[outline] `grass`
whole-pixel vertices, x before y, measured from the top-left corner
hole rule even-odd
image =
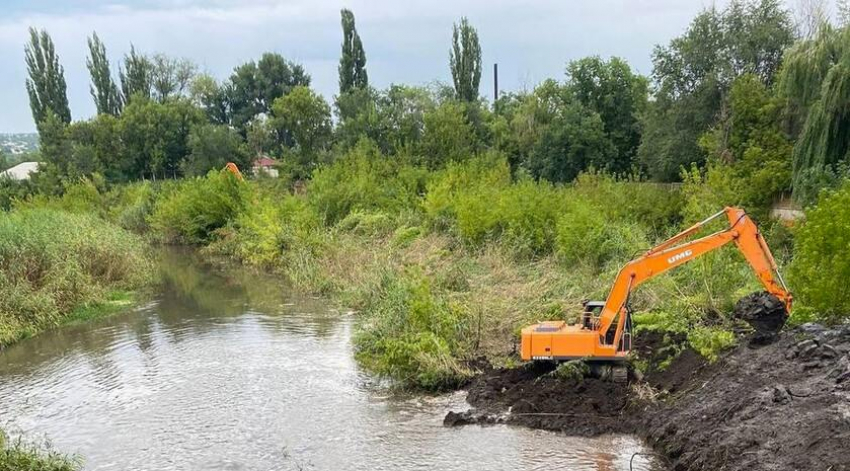
[[[44,208],[23,208],[0,215],[0,345],[5,346],[75,319],[89,318],[114,308],[124,301],[115,293],[135,291],[151,281],[153,266],[144,242],[141,238],[95,216]]]
[[[25,442],[20,438],[10,441],[1,429],[0,432],[0,471],[77,471],[83,468],[80,458],[61,454],[53,450],[49,445],[39,446]]]

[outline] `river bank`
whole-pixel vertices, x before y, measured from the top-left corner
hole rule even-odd
[[[140,237],[96,216],[43,208],[23,208],[7,213],[0,213],[0,350],[14,343],[43,331],[72,322],[77,322],[116,312],[127,307],[137,291],[149,284],[152,278],[152,264],[147,246]]]
[[[448,413],[445,425],[501,423],[559,431],[570,435],[591,436],[613,433],[635,434],[643,438],[677,470],[769,470],[782,469],[843,471],[850,468],[846,458],[846,446],[850,441],[850,325],[830,329],[814,324],[808,324],[781,334],[777,341],[767,346],[740,345],[711,365],[692,351],[684,351],[663,371],[651,371],[643,380],[627,385],[592,379],[564,380],[551,376],[551,367],[529,365],[515,369],[488,369],[470,383],[468,398],[473,410]]]

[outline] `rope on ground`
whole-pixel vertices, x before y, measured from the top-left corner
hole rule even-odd
[[[629,463],[629,471],[633,471],[633,461],[636,456],[650,456],[659,457],[663,459],[669,468],[670,467],[672,470],[672,463],[669,458],[662,454],[651,452],[636,452],[632,454]]]

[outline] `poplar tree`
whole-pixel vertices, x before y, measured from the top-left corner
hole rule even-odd
[[[153,64],[149,58],[142,54],[137,54],[133,45],[129,54],[124,56],[124,66],[119,72],[122,90],[125,102],[129,103],[134,96],[139,96],[145,99],[150,99],[152,93],[153,83]]]
[[[70,123],[71,119],[63,68],[55,51],[54,43],[46,30],[39,31],[34,28],[29,28],[30,40],[25,47],[25,59],[28,75],[26,85],[33,117],[37,126],[43,122],[49,113],[53,114],[64,123]]]
[[[95,32],[88,38],[89,56],[86,62],[91,77],[90,92],[95,102],[98,114],[109,114],[115,116],[120,114],[122,106],[120,94],[118,88],[111,75],[109,62],[106,55],[105,46]]]
[[[366,58],[362,43],[356,28],[354,15],[349,9],[341,9],[341,21],[343,32],[342,55],[341,53],[339,68],[339,78],[340,94],[346,93],[355,88],[360,89],[365,89],[368,85],[368,77],[366,67]]]
[[[450,65],[455,91],[459,99],[466,101],[473,101],[477,99],[481,75],[482,64],[481,49],[477,32],[469,23],[467,19],[462,17],[459,24],[455,24],[453,30],[452,47],[450,51]]]

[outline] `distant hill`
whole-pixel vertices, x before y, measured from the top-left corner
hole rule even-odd
[[[38,134],[34,133],[28,133],[6,134],[0,133],[0,149],[5,154],[13,156],[20,155],[37,150],[38,148]]]

